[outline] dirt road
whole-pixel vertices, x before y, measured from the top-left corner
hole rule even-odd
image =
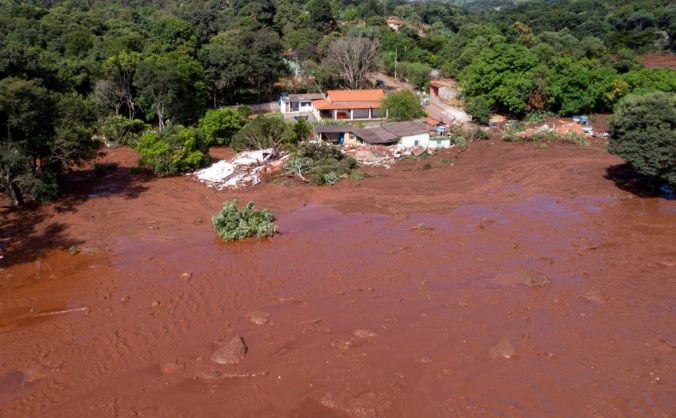
[[[269,183],[245,192],[216,193],[187,177],[157,179],[129,174],[137,155],[126,149],[111,150],[105,161],[116,161],[121,167],[102,178],[87,170],[71,176],[68,196],[46,208],[17,214],[2,213],[1,231],[9,240],[0,273],[0,416],[355,417],[631,416],[662,417],[675,415],[676,337],[674,268],[676,264],[676,203],[658,198],[641,198],[619,188],[608,176],[621,161],[595,146],[516,144],[487,141],[441,153],[431,159],[399,162],[390,170],[373,168],[376,177],[362,181],[346,180],[333,187],[290,186]],[[225,199],[253,200],[277,213],[282,234],[272,239],[228,244],[218,241],[209,220]]]

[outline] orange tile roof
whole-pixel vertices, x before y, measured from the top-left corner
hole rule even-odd
[[[348,102],[332,103],[325,99],[320,100],[316,100],[312,102],[314,107],[319,110],[339,110],[358,109],[381,108],[381,102]]]
[[[381,89],[366,89],[364,90],[329,90],[327,93],[327,98],[332,102],[353,102],[370,101],[379,102],[384,99],[384,91]]]

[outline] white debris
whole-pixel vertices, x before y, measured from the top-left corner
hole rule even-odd
[[[260,183],[263,177],[275,167],[277,167],[280,160],[274,163],[270,162],[278,155],[274,149],[264,149],[266,150],[248,151],[237,154],[231,161],[220,161],[206,168],[192,174],[199,181],[209,186],[218,190],[229,189],[237,189],[251,187]]]

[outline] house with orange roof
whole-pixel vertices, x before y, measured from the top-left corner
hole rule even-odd
[[[382,109],[382,102],[385,96],[383,89],[369,89],[365,90],[329,90],[324,99],[312,100],[313,114],[317,120],[329,119],[340,120],[353,120],[362,121],[378,119],[385,119],[387,116],[387,111]]]

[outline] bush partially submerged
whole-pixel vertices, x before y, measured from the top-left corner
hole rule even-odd
[[[292,155],[284,166],[288,172],[296,175],[304,181],[307,181],[305,174],[309,175],[313,184],[318,185],[333,185],[343,178],[347,178],[350,174],[357,166],[356,160],[343,154],[339,147],[321,143],[302,143],[297,152]]]
[[[250,237],[270,237],[278,232],[278,227],[274,224],[275,218],[274,214],[267,209],[256,211],[254,202],[248,202],[242,210],[238,208],[239,200],[234,200],[225,202],[221,211],[212,218],[212,222],[217,233],[223,240],[228,241],[241,240]]]

